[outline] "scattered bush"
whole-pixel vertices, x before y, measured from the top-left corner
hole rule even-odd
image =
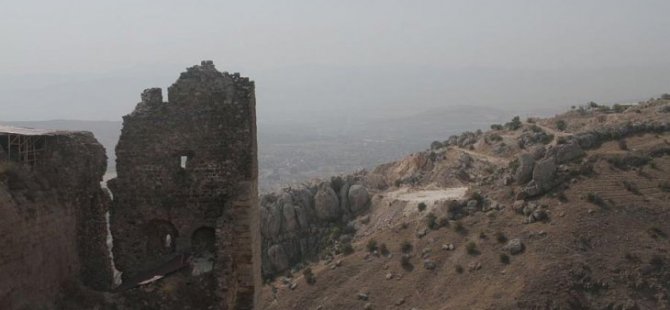
[[[377,250],[378,248],[377,241],[373,239],[370,239],[367,244],[366,247],[369,252],[373,252]]]
[[[505,234],[499,231],[495,233],[495,237],[498,243],[503,243],[507,242],[508,238],[505,235]]]
[[[444,145],[439,141],[433,141],[430,146],[431,150],[436,150],[442,148]]]
[[[466,231],[466,230],[464,226],[460,221],[456,221],[453,227],[454,231],[458,233],[464,234]]]
[[[479,253],[478,249],[477,251],[477,246],[475,242],[474,241],[470,241],[466,243],[465,248],[468,254],[473,255],[475,255]]]
[[[567,128],[567,123],[563,120],[561,119],[556,122],[556,128],[560,131],[565,131]]]
[[[650,236],[655,239],[659,238],[660,237],[664,239],[668,238],[667,237],[667,234],[657,226],[651,226],[647,231]]]
[[[489,127],[493,130],[502,130],[504,129],[502,125],[498,124],[493,124]]]
[[[618,146],[620,150],[628,150],[628,148],[627,143],[625,139],[622,139],[618,140]]]
[[[528,117],[526,121],[528,123],[534,124],[536,121],[534,118],[530,117]]]
[[[488,136],[489,141],[498,142],[503,140],[502,136],[501,136],[498,134],[493,133]]]
[[[411,252],[413,250],[413,246],[411,242],[407,240],[406,240],[401,243],[401,252],[406,254]]]
[[[316,280],[316,278],[312,271],[310,267],[308,267],[303,270],[303,275],[306,281],[309,285],[311,285],[315,284]]]
[[[479,236],[480,239],[486,239],[489,237],[484,233],[486,232],[480,231]]]
[[[641,195],[639,189],[636,184],[630,181],[626,180],[624,180],[623,183],[624,188],[628,191],[632,193],[637,195]]]
[[[354,253],[354,249],[351,243],[344,243],[342,247],[342,252],[345,256]]]
[[[598,194],[593,192],[589,192],[586,197],[587,201],[598,206],[602,207],[606,207],[607,205],[603,198],[598,195]]]
[[[500,262],[504,264],[509,264],[510,262],[510,258],[507,254],[503,253],[502,252],[499,256]]]
[[[666,181],[661,181],[658,186],[659,188],[660,189],[665,192],[670,192],[670,182]]]
[[[670,94],[666,93],[665,93],[663,94],[662,94],[660,98],[663,100],[670,100]]]
[[[385,243],[381,243],[379,247],[379,251],[382,255],[387,256],[389,255],[390,251],[388,249],[386,244]]]
[[[437,217],[431,212],[424,217],[427,227],[433,230],[440,228],[437,222]]]
[[[420,202],[417,206],[419,211],[422,212],[425,210],[426,210],[427,206],[424,202]]]
[[[505,128],[509,130],[517,130],[520,128],[522,124],[520,120],[519,116],[515,116],[511,121],[505,124]]]
[[[455,267],[455,271],[460,274],[463,273],[464,269],[463,268],[460,264],[456,264]]]
[[[438,219],[437,223],[439,226],[440,227],[445,227],[449,226],[449,219],[447,217],[443,216]]]
[[[612,108],[613,111],[617,113],[621,113],[623,112],[630,107],[632,106],[630,105],[614,104]]]
[[[410,260],[410,255],[406,254],[404,254],[400,256],[401,260],[401,267],[406,270],[411,270],[413,267]]]

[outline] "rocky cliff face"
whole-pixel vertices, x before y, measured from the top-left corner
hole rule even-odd
[[[265,194],[261,199],[261,232],[263,241],[262,246],[262,269],[264,277],[269,278],[280,274],[299,264],[321,257],[327,258],[346,251],[350,244],[355,228],[354,218],[366,211],[370,203],[370,196],[361,175],[353,175],[342,177],[335,177],[328,181],[297,188],[289,188],[280,193]]]
[[[3,309],[49,309],[54,306],[58,294],[66,283],[81,283],[96,289],[108,289],[112,282],[112,272],[106,242],[106,229],[105,216],[108,206],[108,198],[99,185],[106,168],[106,158],[104,149],[90,133],[63,133],[46,138],[47,146],[34,167],[5,159],[0,160],[0,250],[0,273],[3,279],[0,283],[0,304]]]

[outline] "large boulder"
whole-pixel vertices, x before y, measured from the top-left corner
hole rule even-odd
[[[557,166],[553,157],[550,157],[543,160],[536,162],[533,171],[533,181],[538,185],[541,190],[547,190],[551,188],[553,184],[555,178]]]
[[[516,172],[515,178],[518,184],[524,184],[531,180],[533,174],[533,170],[535,162],[535,160],[532,155],[527,153],[524,153],[520,155],[519,154],[518,159],[519,165]]]
[[[271,246],[268,250],[268,257],[271,265],[276,272],[281,272],[287,270],[289,267],[289,261],[287,256],[282,246],[277,244]]]
[[[556,163],[561,164],[566,163],[581,157],[585,154],[581,147],[575,142],[566,144],[560,145],[556,147]]]
[[[342,215],[342,210],[339,205],[339,201],[337,195],[333,189],[329,182],[324,182],[319,185],[318,190],[314,198],[316,215],[320,220],[333,221],[339,219]]]
[[[348,197],[349,207],[352,213],[356,213],[360,212],[365,209],[369,206],[370,198],[369,194],[367,190],[364,186],[356,184],[350,187],[348,193]]]
[[[284,219],[283,233],[284,232],[292,232],[296,231],[299,227],[298,223],[298,219],[296,217],[296,210],[295,212],[296,207],[294,205],[290,204],[285,204],[287,205],[283,205],[282,211]]]
[[[519,254],[524,251],[525,247],[523,243],[520,239],[516,238],[508,241],[508,242],[503,248],[503,250],[508,251],[513,255]]]
[[[262,225],[261,230],[263,237],[270,238],[274,239],[280,234],[282,226],[282,209],[280,205],[276,204],[271,204],[273,205],[261,207],[260,212],[261,219]]]

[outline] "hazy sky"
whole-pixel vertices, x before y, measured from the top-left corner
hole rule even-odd
[[[0,106],[3,120],[71,118],[115,120],[132,110],[142,89],[155,86],[166,88],[184,68],[211,58],[220,70],[237,71],[256,80],[259,115],[262,120],[281,110],[289,118],[307,113],[338,113],[353,117],[383,109],[399,110],[469,104],[488,106],[510,105],[516,108],[579,104],[584,100],[628,100],[670,92],[670,0],[624,1],[620,0],[438,1],[295,0],[291,1],[140,1],[62,1],[0,0]]]

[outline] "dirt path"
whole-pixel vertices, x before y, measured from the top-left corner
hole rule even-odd
[[[509,160],[502,158],[497,157],[486,154],[476,152],[458,147],[454,147],[454,150],[455,149],[468,154],[485,161],[498,165],[503,165],[505,166],[509,164]]]

